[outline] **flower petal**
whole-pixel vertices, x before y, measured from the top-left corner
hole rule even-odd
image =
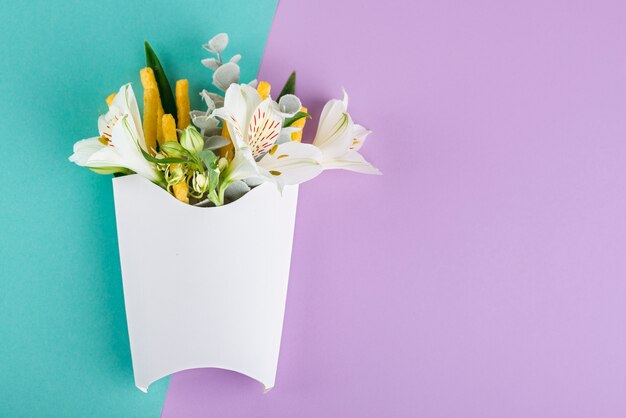
[[[247,141],[255,159],[263,155],[273,146],[277,139],[282,127],[282,119],[275,111],[272,105],[273,102],[268,98],[261,103],[255,110],[248,127],[247,137]]]
[[[303,130],[301,129],[303,128],[299,127],[289,126],[291,127],[283,127],[280,132],[280,133],[276,142],[277,144],[281,144],[286,142],[290,142],[292,140],[291,135],[292,133]]]
[[[252,156],[251,151],[247,149],[240,149],[229,164],[224,173],[225,182],[228,183],[226,187],[234,181],[241,180],[251,177],[259,177],[259,171],[256,163]]]
[[[344,169],[365,174],[382,174],[378,169],[364,159],[362,155],[353,150],[348,150],[345,154],[338,158],[323,161],[324,169]]]
[[[216,109],[212,114],[218,117],[227,123],[230,135],[236,148],[248,148],[248,144],[246,136],[248,132],[248,127],[255,111],[262,101],[258,92],[253,88],[247,85],[232,84],[227,90],[224,101],[224,107]]]
[[[326,158],[334,158],[344,154],[350,147],[353,141],[352,135],[353,129],[353,124],[344,102],[333,98],[324,107],[313,143],[322,150]]]
[[[68,159],[80,166],[85,166],[89,158],[95,153],[106,146],[96,137],[92,138],[81,140],[75,143],[73,147],[73,153]]]
[[[214,110],[212,116],[220,118],[223,122],[227,124],[229,133],[235,147],[238,148],[247,147],[244,137],[244,131],[243,127],[247,120],[247,105],[238,85],[233,84],[226,90],[225,106]]]
[[[146,150],[140,113],[135,94],[130,83],[122,86],[112,103],[111,107],[118,107],[123,115],[130,114],[131,121],[134,126],[138,142],[141,147]]]
[[[365,141],[367,136],[373,132],[357,124],[353,124],[353,131],[352,136],[353,138],[353,142],[350,149],[357,151],[361,148]]]
[[[130,115],[125,115],[113,128],[111,140],[111,145],[104,147],[92,155],[85,164],[90,167],[121,167],[129,169],[145,177],[154,182],[160,182],[161,175],[154,164],[149,162],[144,158],[139,145],[137,133],[133,124],[129,119]]]
[[[277,183],[281,187],[284,185],[290,185],[302,183],[313,178],[322,172],[323,168],[320,162],[322,158],[322,154],[320,150],[313,145],[290,141],[282,144],[278,145],[264,156],[258,163],[262,169],[266,178]]]

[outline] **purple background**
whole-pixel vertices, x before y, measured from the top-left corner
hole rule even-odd
[[[331,171],[302,187],[277,387],[264,396],[259,384],[243,376],[220,370],[193,370],[173,376],[163,412],[164,417],[613,417],[626,417],[626,141],[626,12],[623,2],[528,1],[524,2],[475,1],[381,2],[318,0],[305,2],[283,1],[279,5],[259,75],[279,89],[292,67],[298,70],[298,93],[317,118],[324,100],[339,96],[342,84],[350,92],[352,118],[376,131],[362,152],[385,173],[381,178]]]

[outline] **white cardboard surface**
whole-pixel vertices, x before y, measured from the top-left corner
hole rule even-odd
[[[136,387],[145,392],[153,382],[169,374],[191,368],[213,367],[237,371],[262,383],[267,391],[274,386],[281,337],[290,264],[298,191],[297,185],[284,188],[282,197],[273,184],[262,184],[237,201],[221,207],[199,208],[181,203],[159,187],[138,175],[113,178],[116,216],[125,302]]]

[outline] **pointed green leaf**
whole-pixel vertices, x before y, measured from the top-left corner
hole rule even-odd
[[[171,114],[176,121],[177,118],[177,112],[175,99],[170,85],[164,70],[156,54],[153,49],[147,41],[145,42],[146,65],[152,68],[154,72],[163,108],[165,114]]]
[[[305,112],[299,111],[293,117],[285,119],[284,124],[283,122],[283,127],[288,127],[292,125],[295,122],[300,119],[305,118],[311,119],[312,118],[309,114]]]
[[[143,155],[146,160],[153,163],[158,164],[166,164],[183,163],[187,163],[189,159],[183,158],[168,157],[166,158],[158,158],[154,157],[146,152],[145,150],[141,149]]]
[[[278,101],[282,97],[287,94],[295,94],[296,73],[294,70],[289,77],[283,88],[280,93],[277,99]]]

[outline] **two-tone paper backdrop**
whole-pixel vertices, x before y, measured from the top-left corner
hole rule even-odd
[[[277,387],[264,396],[258,383],[235,373],[217,370],[192,370],[172,376],[163,408],[163,417],[622,417],[626,415],[626,149],[626,9],[621,1],[578,2],[416,1],[281,1],[274,18],[274,2],[194,2],[152,2],[149,10],[127,2],[54,4],[31,2],[1,16],[0,141],[3,150],[0,261],[0,416],[159,416],[167,382],[155,385],[147,396],[133,388],[121,288],[110,180],[73,167],[65,160],[75,139],[92,135],[103,97],[135,73],[142,60],[141,40],[151,39],[176,78],[184,75],[197,82],[203,75],[199,45],[218,30],[232,33],[232,51],[243,53],[244,79],[254,77],[270,29],[259,75],[279,86],[293,67],[299,71],[298,92],[317,118],[324,100],[348,89],[352,118],[376,131],[362,152],[385,173],[381,178],[329,172],[302,187]]]

